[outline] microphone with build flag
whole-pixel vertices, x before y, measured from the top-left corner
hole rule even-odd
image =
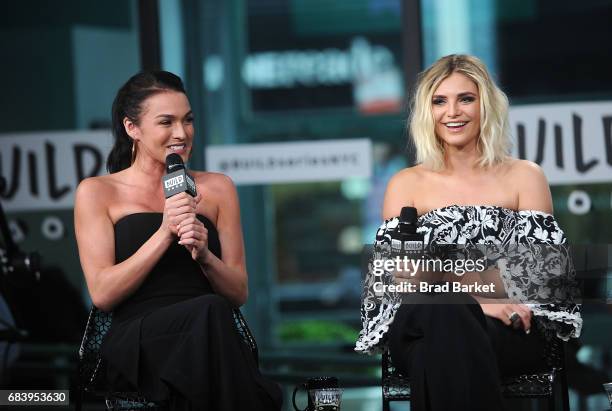
[[[167,174],[163,176],[162,180],[165,197],[168,198],[174,195],[185,191],[193,197],[197,195],[196,187],[194,179],[186,171],[182,158],[177,153],[171,153],[166,158],[166,166]]]

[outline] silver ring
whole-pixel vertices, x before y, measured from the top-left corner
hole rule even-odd
[[[520,316],[517,312],[513,311],[508,317],[512,324],[516,323],[517,322],[521,320]]]

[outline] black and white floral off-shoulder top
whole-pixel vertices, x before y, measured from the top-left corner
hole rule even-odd
[[[425,243],[483,245],[503,248],[503,257],[496,261],[509,298],[521,301],[545,301],[545,303],[533,303],[529,305],[535,318],[550,338],[555,336],[564,340],[579,336],[582,326],[579,305],[573,302],[572,296],[559,296],[558,303],[550,303],[553,294],[561,292],[554,285],[561,271],[565,271],[565,278],[573,278],[573,269],[567,248],[565,235],[552,215],[541,211],[525,210],[518,211],[496,206],[463,206],[454,205],[432,210],[418,218],[418,232],[424,235]],[[400,306],[399,302],[377,300],[375,295],[367,292],[368,287],[364,287],[361,309],[362,328],[354,350],[370,354],[382,352],[385,345],[385,336]],[[390,243],[390,234],[398,224],[398,217],[384,222],[377,230],[375,248]],[[545,253],[537,247],[552,247],[555,251]]]

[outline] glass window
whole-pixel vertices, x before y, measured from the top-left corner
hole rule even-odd
[[[442,56],[454,53],[469,53],[480,57],[496,75],[503,88],[515,102],[600,99],[612,97],[612,84],[609,80],[609,74],[612,69],[612,54],[605,40],[612,36],[612,1],[606,0],[579,2],[568,0],[553,1],[539,0],[526,0],[518,2],[499,0],[422,0],[424,62],[426,67]]]
[[[107,143],[88,142],[89,135],[83,135],[81,147],[73,149],[65,142],[79,130],[100,129],[110,130],[112,101],[119,87],[140,69],[137,2],[117,0],[87,3],[74,0],[66,0],[50,3],[42,1],[28,2],[11,2],[4,5],[0,33],[0,47],[9,59],[0,66],[1,77],[5,79],[0,107],[4,119],[0,127],[0,161],[0,174],[6,178],[7,188],[0,193],[0,200],[8,213],[11,226],[18,235],[22,250],[38,250],[45,267],[59,267],[74,286],[82,290],[84,297],[88,300],[74,237],[72,199],[82,173],[104,173],[105,153],[96,149]],[[47,193],[54,192],[59,197],[67,199],[60,208],[49,206]],[[19,133],[35,134],[28,138]],[[15,166],[21,164],[20,173]],[[25,202],[19,198],[32,198]],[[57,134],[43,134],[52,131]]]
[[[247,53],[242,70],[242,76],[249,90],[251,108],[254,112],[281,111],[300,109],[320,110],[328,108],[354,108],[364,113],[396,112],[400,110],[404,92],[401,70],[402,57],[400,35],[400,1],[337,0],[332,2],[321,0],[248,0],[247,4],[248,28]]]

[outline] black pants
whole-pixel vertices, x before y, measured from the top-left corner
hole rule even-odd
[[[148,399],[161,402],[169,401],[171,410],[273,411],[281,409],[282,393],[279,385],[261,375],[253,353],[244,342],[235,326],[231,306],[225,298],[214,294],[207,294],[160,307],[135,319],[113,324],[102,347],[102,353],[107,363],[107,378],[113,390],[138,391]]]
[[[459,293],[455,294],[411,294],[398,311],[388,333],[388,343],[392,361],[399,371],[411,380],[411,411],[464,411],[488,411],[503,410],[501,391],[501,377],[545,370],[543,351],[544,341],[534,321],[529,336],[522,330],[516,330],[495,319],[485,316],[479,304],[468,294]]]

